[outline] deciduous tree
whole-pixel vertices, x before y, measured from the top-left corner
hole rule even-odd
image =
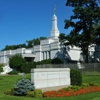
[[[65,20],[65,29],[70,28],[68,27],[72,27],[72,29],[69,34],[66,38],[72,46],[73,45],[74,45],[81,48],[83,53],[86,57],[86,63],[88,63],[88,49],[89,45],[94,44],[92,43],[96,43],[97,40],[99,35],[98,32],[98,30],[100,30],[99,26],[96,30],[93,26],[96,23],[100,23],[100,2],[97,0],[67,0],[66,5],[66,6],[70,6],[73,7],[73,15],[71,15],[69,20]]]

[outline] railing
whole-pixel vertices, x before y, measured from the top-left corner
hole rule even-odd
[[[81,70],[79,71],[83,74],[81,75],[100,75],[100,63],[90,63],[86,64],[47,64],[41,65],[37,65],[37,68],[67,68]]]

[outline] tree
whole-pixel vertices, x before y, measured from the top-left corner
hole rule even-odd
[[[65,33],[61,33],[59,36],[59,40],[60,42],[65,39],[66,39],[66,34]]]
[[[73,14],[74,15],[70,16],[70,20],[65,20],[65,29],[70,28],[68,27],[72,27],[72,29],[69,34],[66,38],[69,42],[69,44],[74,45],[81,48],[82,50],[83,55],[87,56],[86,57],[86,63],[88,63],[88,49],[89,45],[93,44],[94,42],[95,44],[98,38],[98,30],[100,30],[100,27],[99,27],[96,29],[94,29],[93,25],[96,23],[100,23],[100,5],[98,1],[99,0],[67,0],[66,5],[66,6],[70,6],[73,7]]]
[[[12,45],[6,45],[4,49],[2,49],[2,51],[7,50],[14,50],[20,48],[26,48],[26,44],[24,42],[24,44]]]
[[[32,48],[34,44],[32,43],[34,43],[33,40],[29,40],[25,41],[27,42],[27,48]]]
[[[11,68],[15,68],[19,71],[21,71],[22,64],[26,62],[24,58],[19,54],[17,54],[13,56],[9,59],[9,65]]]
[[[7,50],[14,50],[20,48],[33,48],[33,46],[38,45],[40,45],[40,41],[48,38],[44,37],[41,37],[39,38],[34,39],[30,40],[27,40],[26,43],[28,44],[23,43],[25,44],[12,45],[6,45],[4,49],[0,50],[2,51]]]
[[[100,45],[100,23],[95,23],[93,26],[96,33],[97,37],[95,41],[95,44]]]
[[[31,48],[36,45],[40,45],[40,41],[48,38],[44,37],[41,37],[39,38],[34,38],[36,39],[26,41],[27,43],[27,48]]]
[[[54,58],[53,60],[52,58],[51,64],[63,64],[64,62],[59,58]]]

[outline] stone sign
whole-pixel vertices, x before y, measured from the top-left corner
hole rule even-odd
[[[31,81],[34,82],[35,87],[36,89],[40,88],[44,88],[58,86],[69,86],[70,84],[70,69],[68,68],[42,68],[40,69],[31,69]]]

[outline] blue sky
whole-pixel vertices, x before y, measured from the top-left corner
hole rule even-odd
[[[52,28],[52,23],[53,11],[55,4],[56,6],[56,15],[58,19],[58,28],[61,34],[62,33],[68,34],[70,30],[68,30],[64,29],[64,25],[65,25],[64,21],[65,19],[69,19],[72,14],[72,10],[70,7],[66,7],[65,4],[66,4],[66,0],[0,0],[0,50],[4,48],[7,45],[15,45],[19,44],[26,43],[26,40],[31,40],[35,38],[38,38],[42,36],[46,37],[50,37],[50,33]]]

